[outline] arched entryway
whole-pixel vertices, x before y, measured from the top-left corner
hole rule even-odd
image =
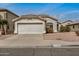
[[[46,26],[46,33],[53,33],[53,23],[47,23]]]

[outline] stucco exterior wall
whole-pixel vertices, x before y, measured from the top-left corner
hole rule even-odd
[[[17,17],[19,17],[9,12],[5,11],[0,11],[0,18],[3,20],[7,20],[9,24],[9,31],[10,33],[13,32],[14,28],[13,30],[13,24],[12,20]]]
[[[60,29],[61,25],[62,24],[58,23],[58,32],[60,32]]]
[[[0,12],[0,19],[5,19],[6,21],[6,13],[8,12]]]
[[[74,23],[72,22],[69,21],[69,22],[60,23],[59,26],[59,32],[60,30],[61,25],[64,26]],[[73,29],[72,26],[68,26],[72,29]],[[71,31],[72,31],[72,30],[71,29]]]
[[[79,24],[76,25],[71,25],[69,26],[72,32],[73,31],[79,31]],[[72,27],[74,26],[74,28]]]
[[[73,23],[71,22],[64,22],[66,23],[61,23],[61,25],[65,26]]]
[[[57,32],[57,21],[49,18],[44,18],[46,21],[46,23],[52,23],[53,25],[53,32]]]
[[[16,16],[8,12],[7,12],[6,16],[7,14],[7,18],[9,25],[9,31],[12,32],[14,31],[13,27],[13,23],[12,20],[18,16]]]
[[[14,28],[14,33],[18,33],[17,28],[17,24],[20,23],[43,23],[43,33],[46,33],[45,24],[45,22],[41,20],[37,19],[29,19],[31,20],[26,19],[22,19],[20,20],[15,22],[14,24],[15,30]]]

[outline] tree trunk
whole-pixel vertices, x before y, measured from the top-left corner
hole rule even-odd
[[[3,26],[1,24],[1,35],[3,31]]]
[[[5,36],[7,33],[7,25],[3,25],[4,29]]]

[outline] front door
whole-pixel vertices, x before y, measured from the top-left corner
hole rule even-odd
[[[47,23],[46,29],[46,33],[53,33],[53,24],[51,23]]]

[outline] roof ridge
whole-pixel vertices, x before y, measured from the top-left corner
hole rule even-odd
[[[9,10],[5,8],[0,8],[0,11],[6,11],[11,13],[17,16],[18,16],[16,13],[12,12]]]

